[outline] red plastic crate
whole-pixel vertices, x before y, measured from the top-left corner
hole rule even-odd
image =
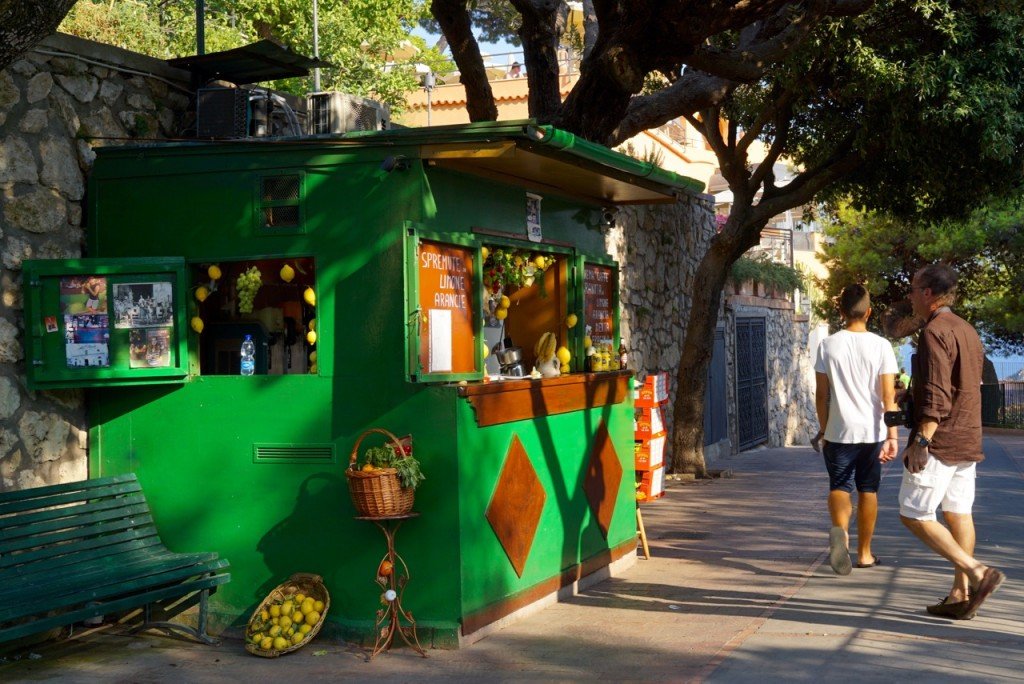
[[[636,471],[636,480],[639,485],[637,489],[637,501],[641,504],[661,498],[664,494],[664,467],[663,465],[651,470],[641,471]]]
[[[660,467],[664,464],[664,452],[667,439],[666,433],[663,431],[653,435],[648,439],[637,440],[634,444],[635,466],[635,470],[645,471]]]
[[[649,439],[659,433],[664,431],[664,423],[660,406],[644,407],[635,409],[634,432],[635,439]]]
[[[669,397],[668,386],[668,372],[662,372],[648,375],[645,379],[644,382],[634,387],[634,406],[637,407],[649,408],[656,407],[668,401]]]

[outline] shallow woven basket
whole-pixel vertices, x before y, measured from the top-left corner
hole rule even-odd
[[[247,623],[245,648],[251,654],[263,657],[274,658],[298,650],[313,640],[320,630],[324,622],[330,606],[330,596],[319,575],[308,573],[294,573],[288,581],[277,586],[268,595],[255,610]],[[295,593],[299,593],[323,602],[324,606],[318,621],[302,641],[281,650],[274,649],[262,650],[259,646],[248,641],[249,627],[260,614],[262,610],[267,609],[273,603]]]
[[[363,472],[356,467],[358,451],[364,438],[375,433],[382,434],[392,441],[399,454],[407,457],[401,443],[397,437],[388,431],[380,428],[370,428],[361,434],[352,448],[349,465],[346,471],[352,501],[359,515],[366,517],[386,517],[406,514],[412,510],[415,489],[402,487],[395,468],[378,469],[371,472]]]

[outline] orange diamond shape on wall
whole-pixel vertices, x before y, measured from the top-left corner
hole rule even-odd
[[[534,539],[546,498],[546,494],[518,436],[514,435],[493,495],[486,512],[486,517],[519,577],[521,577]]]
[[[603,535],[607,539],[609,529],[623,475],[623,470],[605,423],[602,421],[593,440],[593,447],[583,483],[584,492]]]

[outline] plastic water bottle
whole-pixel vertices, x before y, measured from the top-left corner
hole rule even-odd
[[[240,352],[241,358],[241,375],[246,376],[250,376],[254,374],[255,368],[255,347],[250,335],[246,334],[242,343]]]

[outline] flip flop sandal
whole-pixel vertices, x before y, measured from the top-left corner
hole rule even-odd
[[[877,566],[882,565],[882,561],[879,557],[875,556],[872,563],[859,563],[854,564],[854,567],[859,568],[869,568]]]
[[[850,575],[852,568],[852,564],[848,549],[846,545],[844,530],[840,526],[835,526],[830,529],[829,536],[829,563],[834,572],[839,575]]]

